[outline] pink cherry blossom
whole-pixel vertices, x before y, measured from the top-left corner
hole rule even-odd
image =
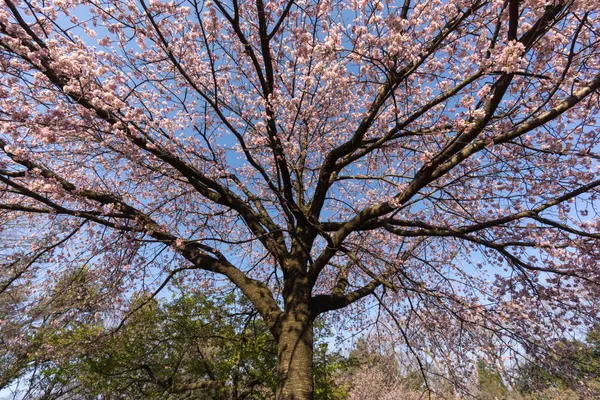
[[[312,399],[312,323],[319,315],[336,323],[339,332],[357,332],[373,324],[386,329],[416,359],[434,358],[457,387],[464,384],[478,356],[543,351],[545,339],[569,334],[597,316],[600,276],[599,162],[600,14],[596,1],[434,0],[402,1],[259,0],[252,2],[214,0],[203,2],[55,0],[47,2],[6,0],[0,7],[0,233],[5,237],[0,254],[0,294],[19,291],[18,301],[0,321],[0,332],[13,332],[9,341],[14,359],[34,351],[40,358],[69,349],[32,348],[25,333],[52,312],[52,299],[60,294],[61,276],[84,265],[98,292],[86,318],[105,313],[122,322],[137,311],[132,301],[141,290],[157,296],[174,284],[196,290],[214,291],[239,290],[255,306],[279,344],[278,399]],[[64,306],[56,325],[82,318],[76,299]]]

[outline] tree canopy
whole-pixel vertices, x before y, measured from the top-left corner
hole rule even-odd
[[[339,332],[376,324],[405,347],[406,357],[417,361],[426,386],[434,370],[460,388],[482,356],[511,359],[527,351],[549,351],[552,340],[573,333],[595,318],[599,296],[600,222],[597,204],[600,183],[598,114],[600,79],[599,7],[596,0],[363,0],[353,1],[309,0],[5,0],[0,7],[0,274],[0,330],[7,352],[0,361],[17,369],[22,356],[38,346],[52,353],[51,344],[31,342],[29,333],[51,319],[55,330],[83,318],[98,321],[110,315],[118,330],[143,309],[135,295],[141,291],[153,299],[177,281],[207,294],[236,289],[253,305],[277,344],[277,400],[313,399],[313,321],[321,315],[337,320]],[[86,265],[86,278],[94,282],[94,302],[80,305],[77,293],[64,298],[63,276],[74,265]]]

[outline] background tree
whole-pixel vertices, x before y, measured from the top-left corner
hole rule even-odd
[[[570,392],[573,398],[592,398],[600,396],[600,352],[598,352],[600,325],[596,323],[588,329],[585,340],[565,339],[556,340],[552,347],[552,351],[547,353],[530,355],[530,361],[520,364],[517,370],[516,388],[523,394],[529,395],[533,398],[549,399],[561,392]]]
[[[600,220],[595,207],[599,187],[597,114],[600,73],[597,1],[588,0],[439,0],[387,2],[376,0],[337,2],[325,0],[187,1],[5,0],[0,9],[0,201],[3,221],[25,221],[26,228],[2,225],[13,241],[2,254],[2,293],[17,285],[28,288],[20,305],[21,330],[28,331],[52,309],[47,302],[61,269],[78,262],[87,266],[103,298],[92,318],[108,313],[124,322],[138,311],[133,293],[140,290],[156,295],[178,278],[203,291],[219,291],[228,284],[237,287],[257,310],[277,343],[277,399],[312,399],[313,321],[319,315],[341,309],[349,310],[341,324],[368,324],[371,317],[405,342],[408,355],[417,359],[426,383],[431,358],[453,368],[447,375],[458,386],[474,369],[473,358],[507,348],[544,347],[544,339],[559,336],[593,317],[598,292]],[[75,308],[53,321],[60,326],[74,317]],[[15,313],[0,322],[0,332],[14,323]],[[25,339],[11,352],[31,345]]]
[[[29,352],[13,375],[21,379],[15,390],[14,397],[25,400],[38,399],[184,399],[201,397],[207,399],[259,400],[273,398],[276,388],[276,344],[260,318],[247,302],[237,299],[231,294],[210,299],[199,293],[188,295],[176,291],[173,300],[153,299],[144,294],[138,295],[133,303],[141,308],[116,331],[110,318],[99,321],[78,321],[52,330],[50,321],[31,335],[29,342],[42,344]],[[339,354],[329,352],[327,344],[322,341],[326,332],[320,327],[316,330],[315,367],[315,400],[336,400],[345,398],[346,392],[343,386],[336,381],[346,362]],[[86,273],[80,270],[77,274],[78,282],[84,283]],[[73,295],[73,284],[64,297]],[[56,349],[68,352],[56,354]],[[91,292],[81,296],[89,298]]]
[[[501,375],[493,368],[491,368],[482,360],[477,363],[479,396],[484,400],[507,399],[510,393],[503,380]]]

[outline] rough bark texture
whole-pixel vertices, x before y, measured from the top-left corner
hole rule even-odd
[[[278,343],[278,377],[277,400],[313,400],[313,394],[312,364],[313,360],[313,328],[310,316],[301,311],[299,312],[290,314],[287,320],[282,323],[280,336]]]
[[[280,318],[276,334],[278,346],[278,384],[276,396],[276,400],[313,400],[313,379],[312,375],[313,349],[313,316],[311,312],[311,288],[305,270],[305,260],[300,257],[293,257],[286,260],[285,267],[284,299],[285,305],[283,314]]]

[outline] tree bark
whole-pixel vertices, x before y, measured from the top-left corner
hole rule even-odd
[[[313,320],[311,301],[312,286],[309,281],[306,271],[306,258],[302,256],[304,249],[296,245],[292,256],[284,261],[284,285],[283,289],[284,311],[279,317],[274,334],[277,341],[277,353],[278,357],[277,370],[277,381],[276,400],[313,400]]]
[[[290,312],[282,322],[278,345],[278,365],[277,369],[278,381],[276,400],[313,400],[313,379],[312,374],[313,364],[313,325],[311,316],[302,309],[308,309],[308,305],[301,305],[298,310]]]

